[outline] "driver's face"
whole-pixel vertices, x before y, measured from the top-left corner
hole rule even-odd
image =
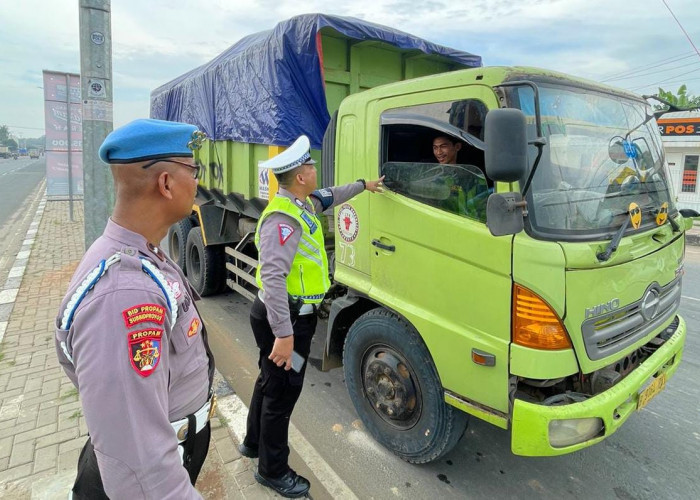
[[[461,147],[460,143],[453,144],[447,137],[436,137],[433,142],[433,154],[440,164],[457,164],[457,154]]]

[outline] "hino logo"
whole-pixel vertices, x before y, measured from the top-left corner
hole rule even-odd
[[[585,308],[585,319],[598,316],[602,314],[610,312],[619,308],[620,306],[620,302],[619,298],[614,298],[608,302],[600,304],[590,308]]]
[[[641,315],[646,321],[650,321],[656,317],[660,303],[659,294],[659,290],[655,288],[649,288],[645,294],[641,302],[640,309]]]

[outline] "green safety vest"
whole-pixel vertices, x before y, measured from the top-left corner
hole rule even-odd
[[[282,196],[275,196],[263,212],[256,228],[255,244],[259,251],[260,229],[265,219],[274,212],[281,212],[295,219],[302,228],[302,235],[288,276],[286,280],[287,292],[291,295],[302,299],[304,303],[320,303],[330,286],[327,256],[325,250],[323,232],[320,221],[315,214],[311,214],[286,197]],[[263,263],[259,262],[256,272],[256,281],[259,288],[263,289],[261,270]]]

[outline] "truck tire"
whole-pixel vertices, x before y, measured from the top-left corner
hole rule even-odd
[[[192,220],[188,217],[175,223],[169,228],[167,240],[168,244],[169,254],[172,260],[186,273],[186,245],[189,233],[193,226]]]
[[[346,338],[343,355],[345,381],[352,401],[366,428],[376,440],[406,461],[413,463],[424,463],[436,460],[450,451],[458,442],[465,430],[468,422],[468,415],[445,403],[443,390],[438,374],[431,357],[421,338],[412,326],[394,314],[384,309],[374,309],[362,315],[351,327]]]
[[[186,245],[186,255],[185,259],[187,270],[187,276],[190,283],[197,292],[202,296],[212,295],[221,291],[226,278],[225,259],[225,255],[223,245],[209,246],[205,246],[203,241],[202,232],[200,227],[194,227],[189,232]]]

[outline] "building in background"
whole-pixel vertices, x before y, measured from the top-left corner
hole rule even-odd
[[[688,208],[700,212],[700,190],[698,174],[698,169],[700,157],[700,110],[665,114],[658,122],[674,187],[676,192],[678,201],[677,205],[679,209]]]

